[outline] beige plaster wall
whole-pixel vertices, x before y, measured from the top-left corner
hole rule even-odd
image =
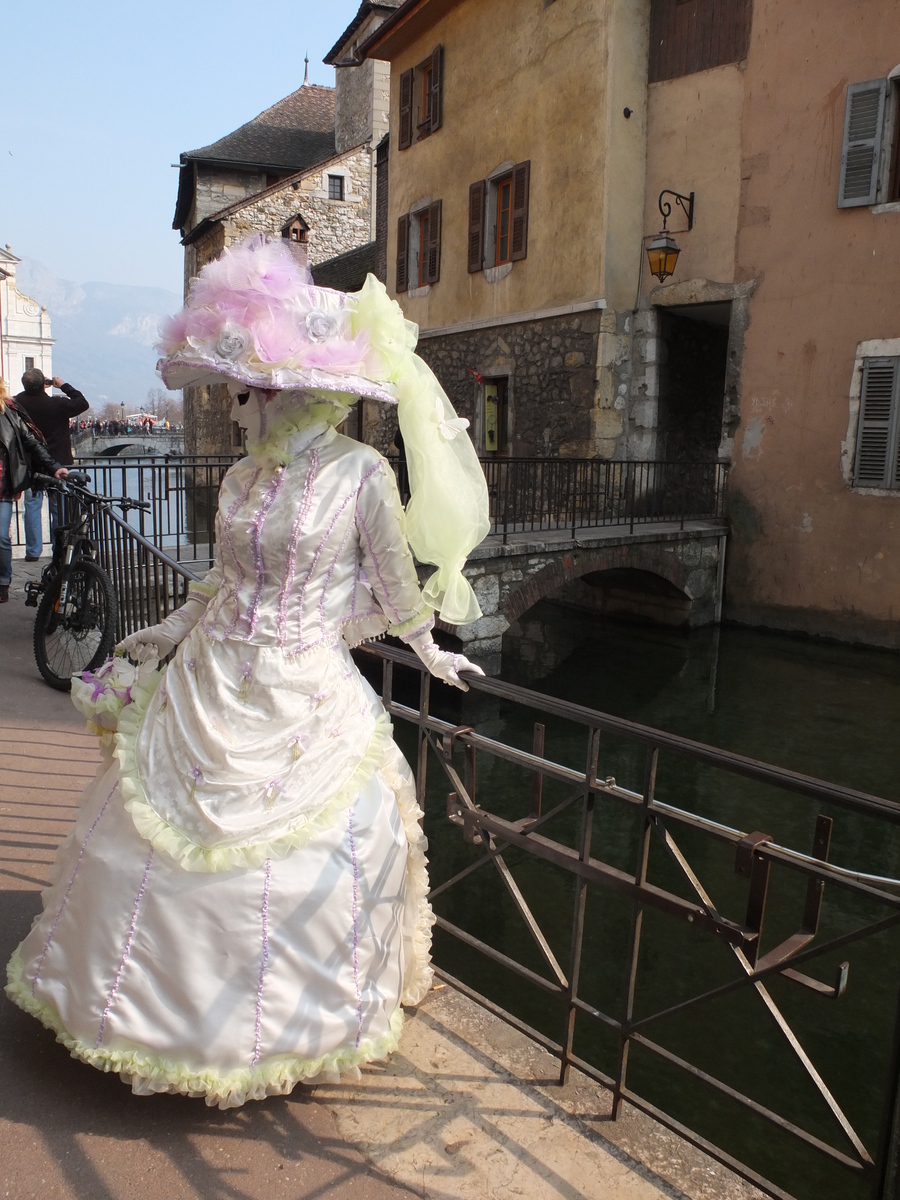
[[[741,129],[745,72],[739,64],[730,64],[691,75],[651,84],[648,89],[646,194],[644,208],[644,234],[654,233],[663,226],[657,200],[664,187],[686,195],[695,191],[695,225],[690,233],[676,233],[680,251],[675,280],[702,279],[732,283],[734,276],[736,236],[741,186]],[[682,208],[674,206],[667,226],[675,232],[687,228]],[[641,291],[646,293],[658,283],[645,266]]]
[[[400,73],[424,60],[438,42],[445,46],[444,127],[404,151],[391,144],[388,287],[394,290],[397,218],[425,197],[443,200],[441,280],[421,297],[403,296],[404,311],[424,328],[451,326],[463,321],[548,308],[601,297],[609,290],[633,297],[643,204],[644,130],[648,0],[573,0],[545,7],[543,0],[466,0],[392,62],[392,126],[396,130]],[[467,274],[468,187],[505,162],[532,161],[528,253],[500,282],[490,283],[483,272]],[[625,105],[636,111],[629,121],[621,114]]]
[[[885,76],[900,60],[900,24],[895,3],[870,0],[796,0],[790,7],[772,0],[756,0],[746,79],[743,161],[744,187],[739,215],[737,278],[760,281],[751,303],[744,357],[741,424],[736,440],[731,502],[733,528],[727,596],[732,616],[806,627],[900,645],[900,495],[864,495],[849,488],[841,473],[841,447],[846,434],[856,351],[859,342],[900,337],[900,213],[836,208],[846,84]]]

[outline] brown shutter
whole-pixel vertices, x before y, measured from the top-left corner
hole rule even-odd
[[[512,176],[512,211],[511,261],[526,259],[527,249],[528,212],[529,201],[530,161],[515,165]]]
[[[412,143],[413,121],[413,94],[414,72],[411,68],[400,75],[399,124],[399,136],[398,145],[401,150],[409,147]]]
[[[430,90],[429,103],[429,134],[434,132],[442,126],[443,57],[443,45],[438,45],[432,53],[431,60]]]
[[[482,271],[484,264],[484,228],[485,206],[485,180],[470,184],[469,195],[468,253],[468,273]]]
[[[430,205],[429,212],[429,236],[427,249],[426,282],[430,284],[438,282],[440,275],[440,264],[442,201],[438,200]]]
[[[897,486],[898,462],[898,442],[900,435],[900,358],[871,358],[864,361],[854,483],[858,486],[885,488]]]
[[[399,293],[408,291],[409,219],[409,214],[403,214],[398,220],[396,271],[396,292]]]

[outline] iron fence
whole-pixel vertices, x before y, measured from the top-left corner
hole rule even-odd
[[[507,541],[510,536],[523,533],[565,531],[606,526],[633,528],[652,523],[675,524],[682,528],[687,521],[724,520],[728,468],[726,463],[540,458],[481,459],[487,483],[490,507],[490,533]],[[132,527],[178,561],[198,565],[210,562],[218,490],[223,474],[240,456],[152,456],[80,458],[78,468],[90,475],[92,489],[106,495],[124,494],[151,502],[149,512],[131,514]],[[404,501],[408,496],[406,463],[389,455]],[[14,544],[24,543],[20,520],[13,521]]]
[[[559,1061],[561,1083],[574,1066],[611,1091],[613,1120],[626,1100],[779,1199],[896,1200],[900,1138],[900,940],[900,899],[894,881],[829,862],[833,830],[850,819],[866,826],[840,845],[861,852],[896,841],[900,805],[493,679],[469,676],[472,701],[489,705],[482,728],[460,724],[447,705],[459,704],[459,693],[432,695],[430,678],[408,651],[382,645],[360,650],[361,663],[381,673],[381,696],[401,741],[411,737],[418,796],[432,841],[432,899],[437,915],[437,975],[545,1048]],[[120,600],[120,635],[159,619],[180,603],[193,574],[114,513],[104,513],[96,529],[101,560],[113,575]],[[760,829],[748,832],[726,821],[742,784],[761,790],[765,803],[754,803],[764,825],[797,804],[806,806],[809,843],[801,848]],[[526,750],[501,736],[509,710],[539,717]],[[714,815],[672,800],[670,781],[686,771],[689,795],[706,796]],[[612,747],[627,745],[642,781],[634,787]],[[485,872],[495,873],[506,914],[484,889]],[[878,1021],[863,1002],[872,988],[883,990]],[[849,1043],[850,1068],[836,1068],[832,1048]],[[460,831],[453,855],[432,830]],[[547,752],[547,740],[581,751],[566,754]],[[806,1090],[781,1086],[792,1069]],[[748,1142],[744,1132],[755,1123],[766,1137]],[[691,1022],[699,1021],[700,1039],[686,1036]],[[675,1081],[660,1093],[659,1075]]]
[[[443,809],[467,846],[461,862],[441,852],[444,874],[432,869],[431,899],[437,910],[436,974],[558,1058],[562,1083],[573,1065],[612,1092],[612,1119],[626,1100],[779,1200],[863,1197],[893,1200],[897,1194],[900,1044],[900,975],[894,966],[899,942],[882,940],[900,924],[900,884],[829,863],[832,829],[847,814],[869,823],[882,843],[896,838],[900,805],[490,678],[466,677],[474,693],[490,699],[488,730],[496,729],[511,706],[539,716],[527,751],[434,712],[429,678],[411,653],[382,645],[361,651],[382,669],[382,702],[393,719],[414,732],[417,789],[434,851],[436,810]],[[739,782],[769,793],[769,814],[795,802],[807,807],[810,843],[798,849],[761,830],[748,832],[660,798],[678,769],[691,771],[689,792],[700,792],[698,771],[716,776],[714,812],[728,811]],[[851,949],[858,953],[858,988],[885,987],[883,1040],[859,1025],[864,996],[847,999]],[[581,729],[582,766],[567,765],[545,754],[546,731],[563,723]],[[642,757],[642,787],[628,787],[605,773],[613,742],[626,742]],[[648,959],[672,953],[674,943],[683,948],[672,975],[647,986]],[[567,923],[548,936],[548,891],[569,899]],[[483,870],[497,871],[499,892],[519,931],[484,888]],[[477,957],[493,987],[481,990],[463,979]],[[415,670],[419,682],[399,698],[395,668]],[[462,891],[467,922],[454,921],[442,904]],[[728,885],[703,879],[716,855],[725,860]],[[843,1070],[836,1070],[833,1051],[843,1038],[855,1048]],[[514,1013],[531,993],[531,1023]],[[676,1080],[660,1097],[656,1074]],[[822,1040],[823,1004],[834,1042]],[[587,914],[605,927],[599,944]],[[604,989],[616,999],[604,1006],[595,995]],[[753,1003],[767,1034],[754,1029]],[[699,1023],[700,1037],[688,1036],[689,1022]],[[618,937],[609,909],[618,905]],[[781,1083],[795,1073],[796,1091]]]

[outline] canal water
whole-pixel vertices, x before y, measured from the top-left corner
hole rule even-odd
[[[613,623],[547,602],[530,610],[504,638],[501,677],[529,688],[900,802],[900,655],[737,629],[681,631]],[[884,1100],[897,1086],[889,1077],[900,986],[900,935],[894,928],[807,963],[803,970],[830,984],[841,961],[850,961],[849,985],[841,1000],[825,998],[781,977],[772,980],[769,991],[870,1153],[878,1148]],[[757,994],[745,989],[646,1027],[646,1036],[845,1154],[851,1147]],[[900,879],[900,829],[663,753],[659,765],[657,797],[742,830],[765,830],[782,844],[811,852],[817,812],[834,817],[831,861],[858,870]],[[730,1098],[690,1078],[640,1047],[631,1048],[627,1081],[632,1090],[803,1200],[854,1200],[871,1195],[871,1182],[827,1161]],[[688,925],[650,910],[646,911],[634,1015],[641,1018],[741,975],[728,947]],[[436,912],[547,978],[549,970],[495,869],[487,864],[435,900]],[[580,996],[598,1009],[619,1019],[623,1011],[631,906],[607,891],[588,890]],[[534,720],[546,720],[546,756],[583,770],[587,737],[580,727],[474,693],[462,695],[435,687],[441,716],[510,744],[531,750]],[[436,929],[435,956],[437,963],[557,1041],[562,1039],[562,1006],[548,994]],[[505,857],[564,971],[569,967],[574,889],[571,875],[512,850]],[[719,842],[672,828],[676,840],[721,913],[739,922],[745,915],[748,883],[734,873],[734,854]],[[475,861],[479,853],[446,818],[447,780],[432,756],[426,810],[433,887]],[[514,820],[529,813],[531,781],[527,773],[486,756],[478,756],[478,800],[485,808]],[[593,855],[633,873],[638,849],[634,810],[604,799],[594,821]],[[772,875],[762,953],[798,930],[807,886],[796,873],[777,868]],[[828,885],[822,910],[820,937],[838,936],[889,914],[887,908]],[[640,792],[645,768],[645,750],[623,739],[607,737],[601,741],[599,773]],[[578,1015],[574,1053],[613,1076],[618,1042],[600,1022]],[[658,841],[651,850],[649,880],[692,900],[695,896]],[[574,846],[580,817],[575,806],[541,831]],[[544,811],[566,798],[566,789],[545,783]],[[398,739],[414,762],[414,738],[397,722]]]

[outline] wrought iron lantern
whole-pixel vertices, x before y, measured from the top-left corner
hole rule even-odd
[[[674,203],[682,208],[688,220],[686,233],[691,230],[693,225],[694,193],[685,196],[665,188],[660,194],[658,202],[660,212],[663,217],[663,228],[650,242],[646,248],[647,257],[651,273],[662,282],[673,274],[680,254],[680,249],[673,235],[667,228],[667,222],[672,210],[672,202],[662,199],[667,195],[673,197]]]

